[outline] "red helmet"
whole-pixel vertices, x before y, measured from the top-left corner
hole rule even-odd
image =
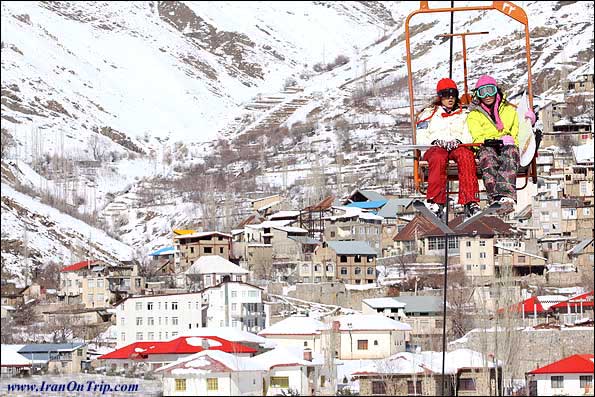
[[[457,90],[457,86],[455,82],[452,79],[448,78],[442,78],[438,83],[436,87],[436,91],[437,93],[443,90],[451,88]]]

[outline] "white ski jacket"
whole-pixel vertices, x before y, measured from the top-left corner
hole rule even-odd
[[[418,117],[416,128],[416,144],[429,144],[438,139],[446,141],[455,140],[459,140],[463,143],[469,143],[473,142],[472,138],[469,132],[466,121],[468,113],[468,109],[460,109],[449,114],[444,110],[442,106],[432,106],[423,110]]]

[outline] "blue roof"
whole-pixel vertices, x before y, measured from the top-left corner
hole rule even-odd
[[[148,255],[150,256],[154,256],[167,255],[174,254],[175,250],[176,249],[172,246],[168,246],[157,250],[150,254]]]
[[[383,206],[387,203],[388,200],[375,200],[377,201],[356,202],[351,203],[345,206],[348,207],[353,207],[365,209],[372,209],[379,208]]]

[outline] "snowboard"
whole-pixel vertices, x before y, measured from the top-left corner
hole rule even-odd
[[[536,141],[531,121],[525,118],[526,113],[530,107],[526,92],[524,92],[517,108],[517,111],[519,123],[519,129],[518,138],[520,158],[520,166],[524,167],[530,164],[534,157],[536,149]]]

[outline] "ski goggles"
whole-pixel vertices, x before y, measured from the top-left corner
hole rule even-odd
[[[437,92],[438,97],[443,98],[447,98],[451,97],[458,98],[458,90],[453,88],[449,88]]]
[[[497,94],[498,89],[496,85],[491,84],[487,84],[480,87],[476,90],[476,95],[480,98],[482,99],[489,96],[489,97],[494,96]]]

